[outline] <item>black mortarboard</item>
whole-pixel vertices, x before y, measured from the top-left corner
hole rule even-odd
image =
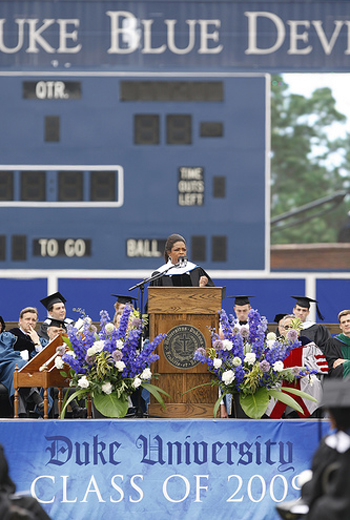
[[[65,330],[66,330],[66,325],[64,321],[49,317],[45,320],[48,325],[48,327],[52,327],[50,326],[62,328]]]
[[[310,303],[315,303],[316,305],[316,309],[319,319],[324,320],[324,316],[322,315],[318,306],[318,301],[312,298],[305,296],[290,296],[296,300],[296,305],[298,305],[301,307],[309,309],[310,307]]]
[[[121,304],[128,304],[128,303],[132,305],[136,308],[137,308],[137,299],[128,295],[123,295],[113,294],[111,295],[117,298],[117,302]]]
[[[66,299],[58,292],[56,292],[40,300],[40,301],[48,311],[52,306],[53,304],[58,303],[65,303],[66,301]]]
[[[277,323],[279,323],[279,321],[283,319],[283,318],[289,314],[290,313],[279,313],[281,314],[276,314],[273,321]]]
[[[0,321],[2,329],[2,333],[5,329],[6,327],[6,325],[1,315],[0,317]]]
[[[255,296],[253,295],[235,295],[231,296],[228,296],[228,298],[235,298],[234,305],[234,306],[237,305],[242,306],[248,304],[250,304],[249,298],[251,298]]]
[[[329,379],[325,379],[323,388],[324,392],[322,402],[322,406],[325,408],[350,408],[350,379],[348,378],[345,379],[339,378]]]

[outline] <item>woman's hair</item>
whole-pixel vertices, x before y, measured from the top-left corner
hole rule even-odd
[[[180,241],[184,243],[186,246],[186,242],[185,240],[181,235],[177,234],[171,234],[167,239],[165,246],[164,255],[165,263],[167,263],[169,258],[169,253],[176,242]]]

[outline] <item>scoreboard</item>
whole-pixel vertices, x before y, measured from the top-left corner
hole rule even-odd
[[[268,268],[269,246],[268,235],[269,75],[261,73],[139,72],[9,72],[0,72],[0,223],[0,269],[152,269],[161,264],[165,240],[169,234],[176,232],[186,236],[191,260],[211,269],[238,270],[264,270]]]

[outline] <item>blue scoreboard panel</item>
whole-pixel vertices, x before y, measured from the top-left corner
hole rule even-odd
[[[187,237],[190,259],[210,269],[237,270],[266,270],[268,266],[268,165],[269,120],[268,116],[269,78],[266,74],[204,73],[181,73],[63,72],[0,72],[0,123],[0,269],[153,269],[162,263],[162,254],[166,237],[174,231]]]

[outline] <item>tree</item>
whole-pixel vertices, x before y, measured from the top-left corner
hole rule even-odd
[[[347,182],[341,170],[350,166],[350,149],[345,139],[331,139],[328,131],[333,122],[346,122],[346,117],[335,109],[335,101],[329,88],[317,88],[308,99],[301,95],[288,93],[288,87],[280,75],[272,76],[271,126],[271,217],[273,218],[312,202],[333,195],[336,191],[347,189]],[[339,197],[341,204],[334,208],[331,204],[320,206],[310,212],[302,213],[272,226],[271,233],[271,244],[337,242],[338,232],[346,216],[347,209],[341,197]],[[328,160],[332,153],[339,150],[343,152],[344,160],[342,164],[335,166]],[[316,213],[320,216],[303,222],[300,221]]]

